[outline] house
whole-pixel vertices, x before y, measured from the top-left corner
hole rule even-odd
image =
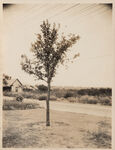
[[[8,79],[5,84],[3,81],[3,91],[7,91],[18,92],[22,92],[23,90],[23,86],[21,82],[17,79]]]

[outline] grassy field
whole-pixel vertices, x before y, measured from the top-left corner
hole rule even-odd
[[[46,127],[45,122],[45,116],[46,112],[45,109],[39,107],[39,104],[37,103],[37,107],[35,107],[36,104],[31,104],[22,102],[22,103],[14,101],[15,100],[9,101],[11,100],[5,100],[4,105],[5,106],[7,106],[7,109],[4,109],[3,114],[3,147],[6,148],[60,148],[111,148],[111,118],[107,117],[96,116],[83,114],[74,113],[68,112],[64,112],[51,110],[51,125],[50,127]]]

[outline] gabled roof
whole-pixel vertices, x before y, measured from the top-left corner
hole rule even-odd
[[[7,84],[3,84],[4,87],[9,86],[9,87],[13,85],[15,82],[16,81],[18,81],[22,86],[22,83],[17,79],[9,79],[11,80],[7,80]]]

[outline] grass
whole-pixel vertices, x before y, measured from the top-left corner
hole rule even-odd
[[[39,104],[31,103],[29,103],[19,102],[15,100],[4,100],[3,103],[3,110],[20,110],[33,109],[39,108]]]
[[[51,125],[50,127],[46,127],[45,119],[45,115],[46,111],[43,109],[34,109],[30,110],[12,111],[3,111],[3,147],[6,148],[110,148],[111,146],[111,119],[109,118],[90,115],[80,114],[67,112],[55,111],[51,110]],[[100,126],[99,122],[103,122],[103,127],[102,124]],[[100,131],[100,128],[104,129]]]
[[[3,146],[4,148],[6,142],[8,145],[8,147],[12,147],[10,146],[15,145],[18,143],[18,139],[21,137],[17,134],[19,133],[15,134],[14,134],[4,137],[3,138]]]
[[[97,130],[92,132],[88,131],[88,136],[90,141],[93,142],[94,145],[97,145],[98,142],[98,147],[96,148],[102,148],[100,147],[107,148],[105,147],[111,148],[111,134],[110,133],[112,132],[108,131],[110,127],[110,123],[109,125],[106,121],[101,121],[99,122],[98,123],[98,129]]]

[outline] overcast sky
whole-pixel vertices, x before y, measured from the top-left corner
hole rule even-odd
[[[65,36],[71,33],[79,34],[81,38],[78,43],[75,44],[71,49],[71,53],[68,54],[68,57],[70,57],[75,53],[80,53],[80,57],[75,60],[74,63],[68,63],[68,69],[64,66],[59,67],[56,75],[53,80],[52,85],[62,86],[66,86],[99,87],[112,87],[113,65],[112,35],[112,9],[108,5],[100,4],[74,4],[76,3],[68,4],[50,4],[23,4],[11,5],[4,8],[3,16],[4,22],[4,43],[3,45],[4,73],[10,75],[14,78],[18,78],[22,83],[33,84],[41,84],[41,81],[34,81],[33,77],[27,74],[21,70],[20,62],[21,60],[21,54],[25,54],[30,56],[30,52],[31,44],[36,38],[35,33],[40,33],[40,25],[44,19],[48,19],[52,23],[54,22],[61,25],[60,29],[60,33],[64,32]]]

